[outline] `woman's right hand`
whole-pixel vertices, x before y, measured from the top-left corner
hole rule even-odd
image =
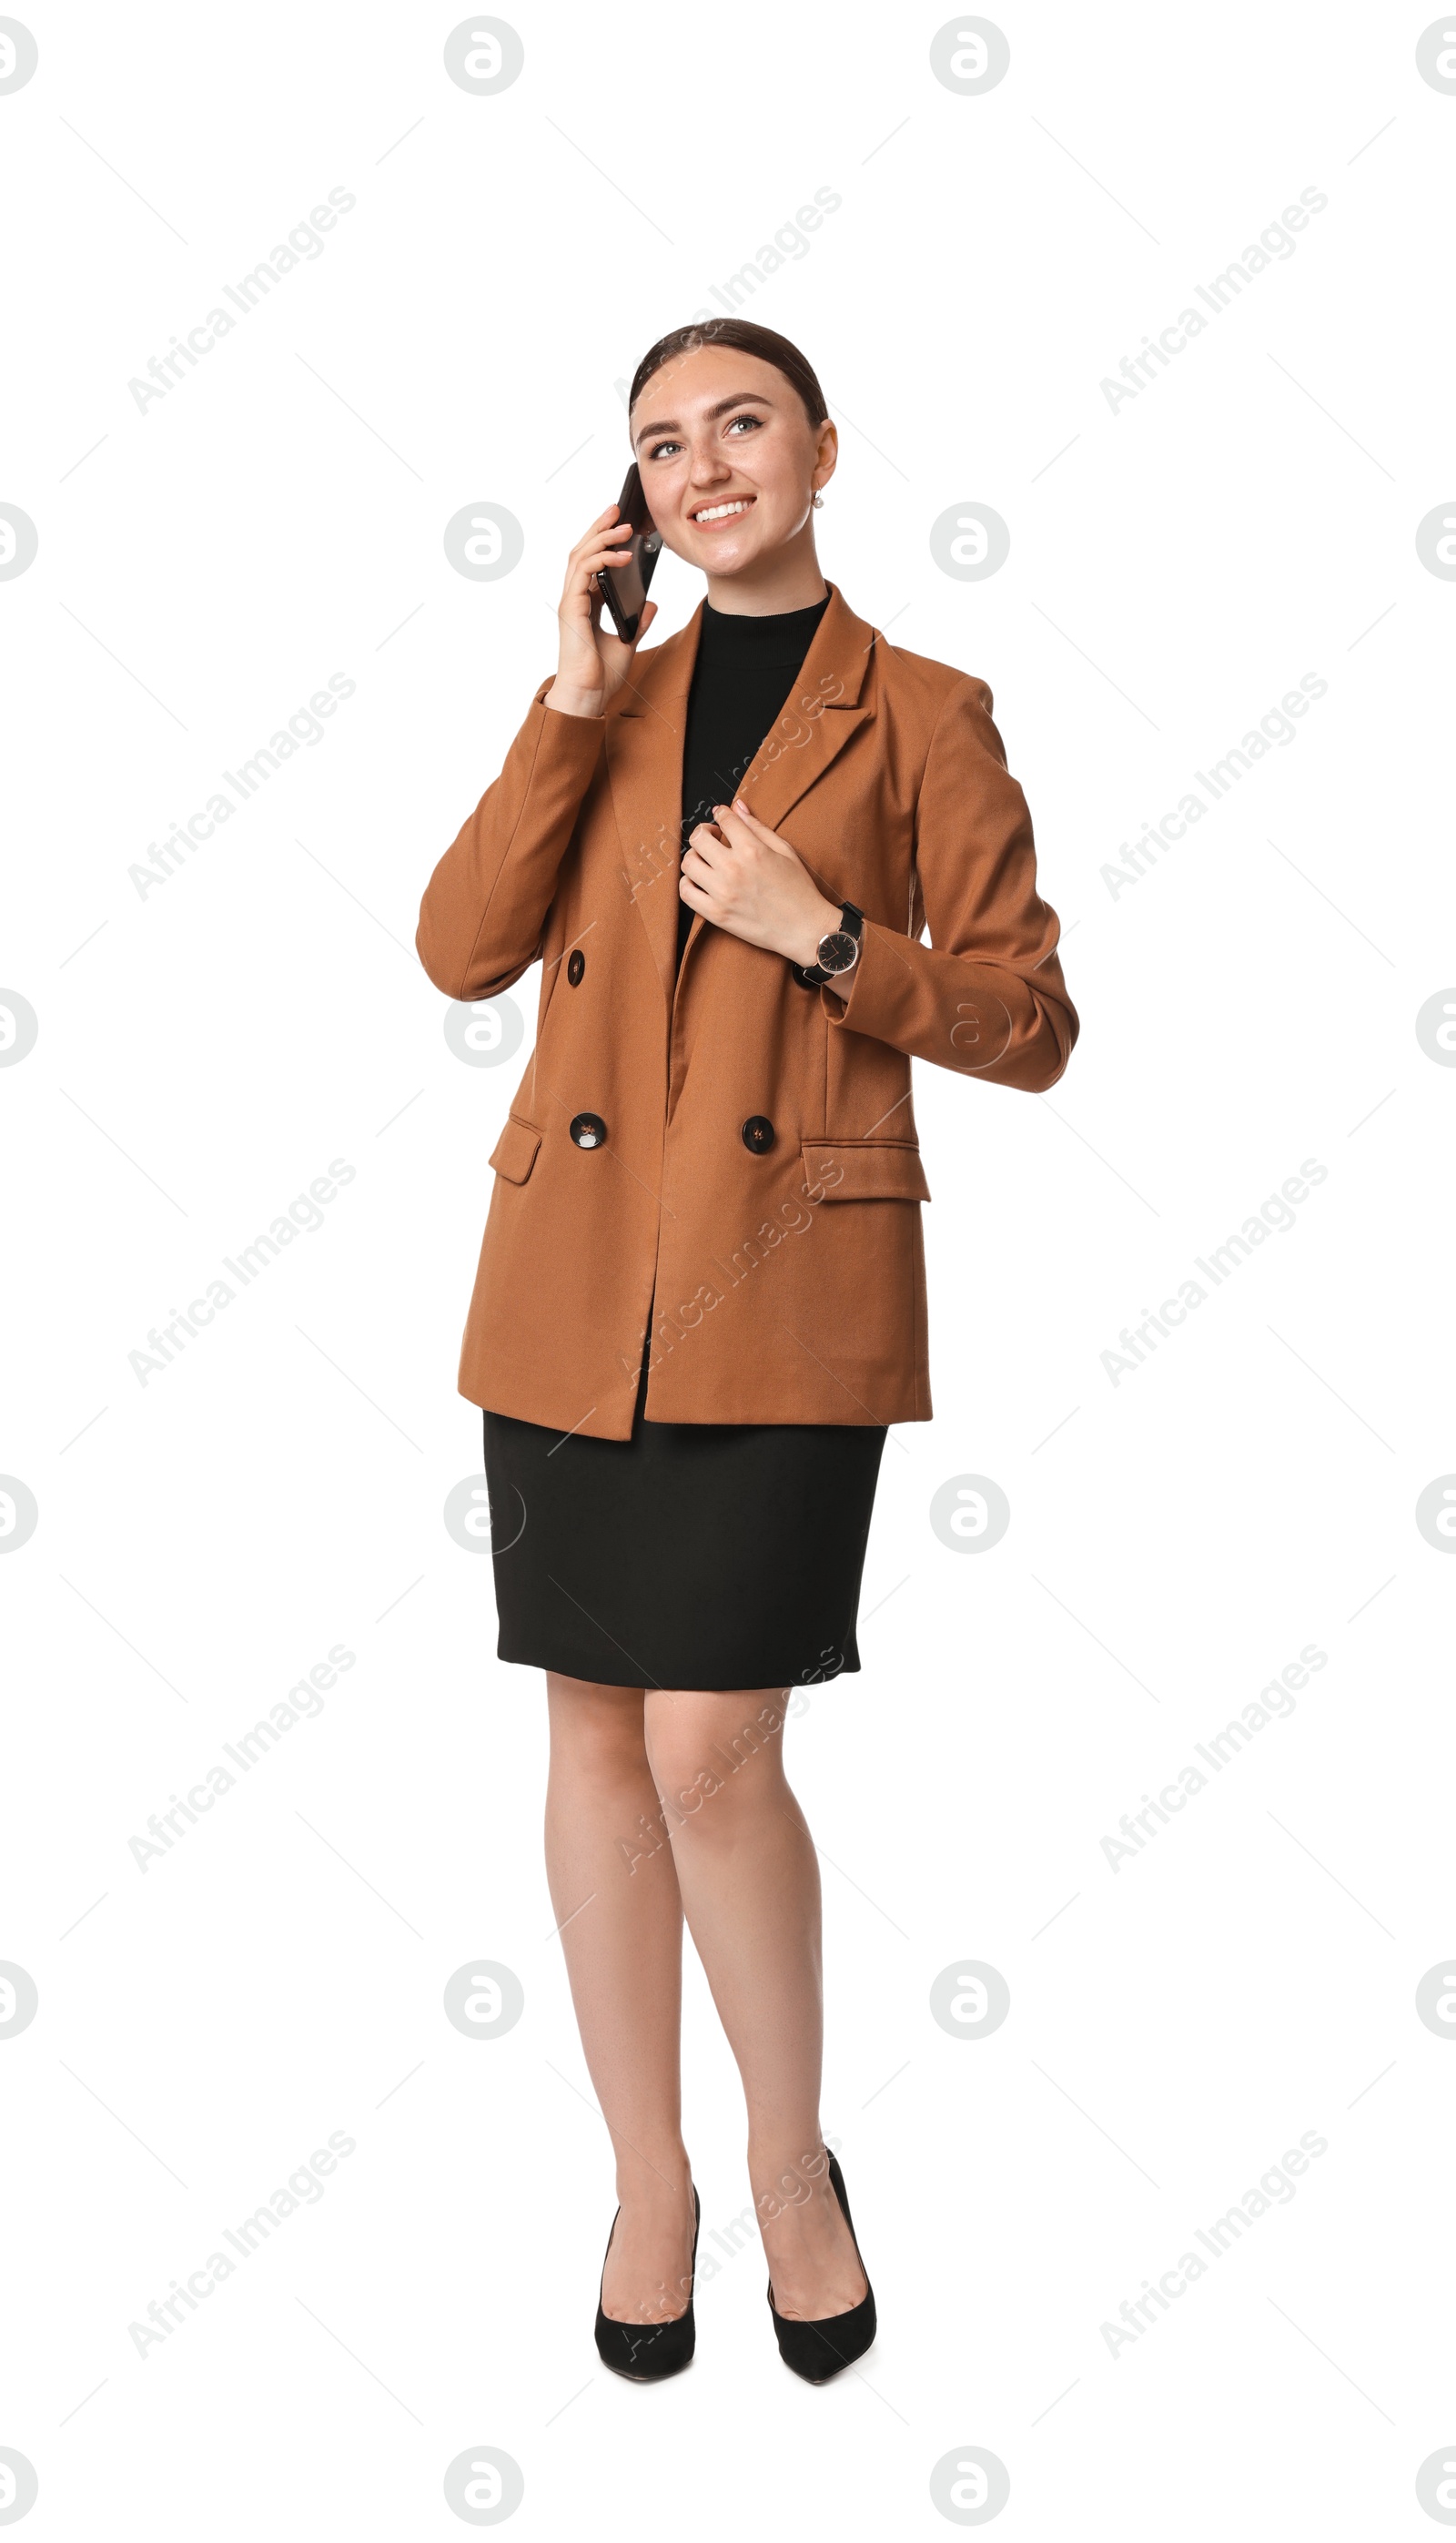
[[[619,507],[614,501],[601,512],[572,550],[559,610],[559,661],[557,675],[544,703],[562,713],[598,717],[628,676],[638,644],[656,614],[656,604],[648,599],[641,615],[637,638],[630,645],[618,638],[610,623],[602,624],[602,600],[592,586],[592,577],[605,566],[622,561],[632,534],[630,524],[617,519]]]

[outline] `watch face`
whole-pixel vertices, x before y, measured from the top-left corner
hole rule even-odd
[[[859,952],[859,941],[846,930],[835,930],[820,940],[817,955],[819,966],[828,972],[839,973],[851,967],[857,959]]]

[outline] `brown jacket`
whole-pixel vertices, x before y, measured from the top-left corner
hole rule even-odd
[[[600,719],[546,708],[543,682],[498,777],[435,869],[423,896],[416,945],[429,979],[457,1001],[490,1000],[543,959],[537,1043],[493,1155],[494,1189],[460,1363],[459,1392],[479,1405],[567,1432],[629,1436],[651,1301],[653,1333],[645,1417],[670,1423],[880,1425],[931,1418],[920,1202],[929,1198],[911,1106],[911,1054],[978,1079],[1038,1092],[1059,1078],[1079,1030],[1057,959],[1058,919],[1037,893],[1032,823],[977,678],[891,646],[833,587],[791,700],[739,787],[753,813],[792,844],[829,898],[866,911],[861,957],[842,990],[800,986],[789,963],[694,916],[679,975],[674,974],[684,721],[701,618],[644,655]]]

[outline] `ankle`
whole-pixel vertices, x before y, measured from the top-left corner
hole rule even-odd
[[[805,2210],[826,2197],[830,2189],[827,2152],[817,2135],[806,2135],[799,2147],[749,2145],[748,2168],[760,2226],[772,2225],[791,2210]]]
[[[617,2199],[624,2210],[645,2213],[691,2203],[691,2164],[685,2148],[662,2151],[648,2162],[635,2152],[618,2162],[616,2176]]]

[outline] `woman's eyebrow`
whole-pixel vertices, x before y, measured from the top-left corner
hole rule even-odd
[[[721,400],[705,411],[705,421],[715,421],[731,409],[750,402],[770,406],[774,402],[765,395],[755,392],[746,392]],[[640,427],[634,441],[634,447],[650,434],[680,430],[681,426],[677,420],[670,419],[647,424]]]

